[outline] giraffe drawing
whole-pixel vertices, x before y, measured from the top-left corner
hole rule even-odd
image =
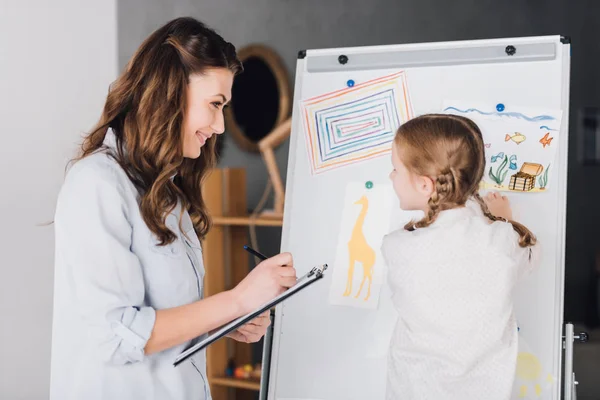
[[[373,268],[376,258],[376,254],[372,247],[367,242],[363,232],[363,227],[369,204],[366,196],[362,196],[355,204],[363,206],[356,221],[348,244],[349,265],[346,289],[343,295],[345,297],[350,296],[352,289],[352,283],[353,281],[355,262],[361,262],[363,270],[363,278],[355,298],[359,297],[364,284],[367,279],[369,280],[367,294],[364,299],[365,302],[370,298],[373,272]]]

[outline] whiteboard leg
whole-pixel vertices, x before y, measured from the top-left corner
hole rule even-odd
[[[576,400],[576,387],[578,383],[575,379],[575,375],[573,371],[573,358],[574,340],[583,343],[588,342],[589,336],[586,332],[581,332],[575,336],[574,331],[574,325],[568,322],[565,326],[565,333],[563,345],[565,352],[565,368],[564,400]]]
[[[565,366],[564,375],[565,379],[564,386],[564,400],[574,400],[573,395],[574,388],[573,381],[573,355],[574,333],[574,329],[573,324],[567,323],[565,326],[564,347],[565,351]]]
[[[259,400],[266,400],[268,395],[268,391],[270,371],[270,365],[272,345],[273,333],[274,327],[275,313],[273,309],[270,312],[271,323],[264,337],[263,343],[262,366],[260,386],[259,396]]]

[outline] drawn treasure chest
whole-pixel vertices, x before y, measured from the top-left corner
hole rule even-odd
[[[535,182],[537,177],[541,174],[543,170],[543,165],[534,163],[530,163],[524,162],[519,172],[511,176],[509,187],[510,190],[523,191],[529,191],[535,188]]]

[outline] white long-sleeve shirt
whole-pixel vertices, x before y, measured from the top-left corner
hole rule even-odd
[[[393,293],[393,303],[399,316],[390,345],[388,360],[387,399],[416,400],[509,400],[515,374],[518,344],[517,328],[513,307],[513,289],[519,278],[533,268],[539,250],[537,245],[531,249],[519,247],[517,234],[509,223],[501,222],[491,223],[471,200],[466,207],[443,211],[431,226],[410,232],[403,230],[395,231],[384,238],[382,250],[388,266],[388,280]]]
[[[210,399],[205,368],[205,352],[198,352],[191,360],[174,367],[175,356],[193,343],[189,342],[146,357],[143,350],[154,326],[156,310],[189,304],[202,298],[204,269],[201,248],[188,213],[184,211],[181,231],[178,220],[181,209],[180,205],[167,217],[166,224],[178,237],[173,243],[161,247],[143,220],[138,205],[138,193],[122,168],[103,150],[74,164],[68,173],[58,199],[55,217],[55,274],[50,400],[189,399]],[[114,134],[109,130],[104,144],[109,148],[115,147]]]

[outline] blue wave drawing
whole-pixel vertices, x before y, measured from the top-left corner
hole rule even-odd
[[[540,126],[540,129],[544,129],[550,131],[558,131],[555,129],[551,129],[550,127],[546,126]]]
[[[475,108],[470,108],[466,110],[461,110],[455,107],[448,107],[443,111],[453,110],[460,113],[465,113],[476,112],[482,115],[490,115],[499,116],[504,117],[502,116],[513,117],[523,119],[530,122],[538,121],[542,121],[555,120],[555,118],[551,116],[546,115],[542,115],[533,117],[529,117],[521,113],[513,112],[484,112]]]

